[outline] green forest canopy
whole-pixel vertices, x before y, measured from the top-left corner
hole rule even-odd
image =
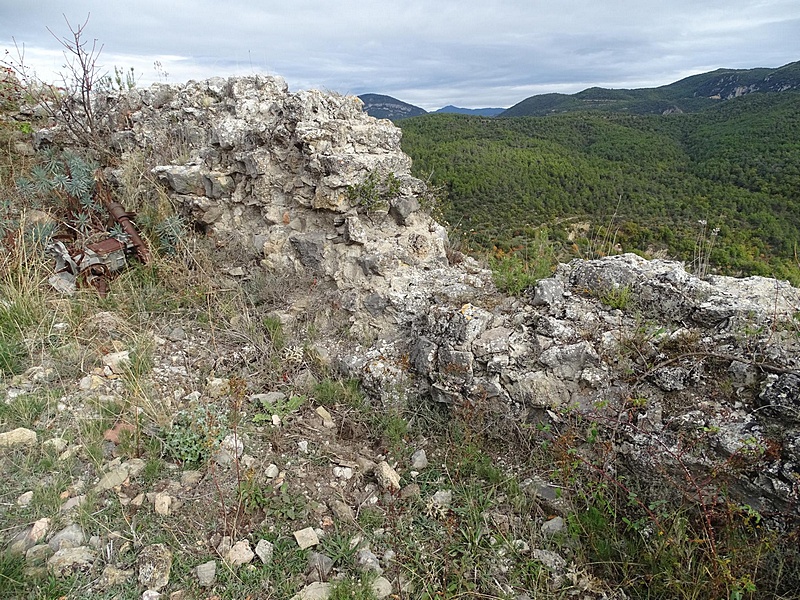
[[[698,248],[698,237],[719,229],[711,256],[711,267],[727,274],[758,274],[800,281],[796,251],[800,233],[800,93],[786,92],[743,96],[698,113],[642,116],[587,111],[562,115],[495,119],[451,114],[433,114],[401,121],[404,149],[414,160],[414,174],[446,189],[445,218],[468,245],[475,250],[511,249],[524,246],[538,228],[546,227],[565,255],[595,256],[611,250],[596,243],[601,239],[620,250],[644,253],[666,252],[668,256],[691,262]]]

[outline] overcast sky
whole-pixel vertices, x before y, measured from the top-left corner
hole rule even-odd
[[[15,52],[12,39],[25,48],[25,62],[50,80],[65,61],[59,46],[46,27],[59,35],[69,35],[63,13],[76,27],[90,14],[85,36],[104,45],[100,61],[108,69],[133,67],[141,85],[160,80],[174,83],[220,75],[263,73],[283,76],[292,90],[315,88],[350,94],[385,93],[430,110],[449,104],[466,107],[508,107],[533,94],[552,92],[572,93],[588,87],[648,87],[666,84],[693,74],[721,68],[777,67],[800,59],[800,0],[328,0],[0,0],[0,48]]]

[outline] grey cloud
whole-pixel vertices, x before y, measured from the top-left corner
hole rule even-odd
[[[405,0],[292,0],[236,0],[225,2],[206,0],[129,0],[125,2],[86,0],[68,18],[76,25],[91,11],[87,34],[104,42],[106,63],[135,66],[145,84],[157,78],[152,62],[160,60],[173,81],[218,75],[264,72],[283,76],[293,89],[312,86],[350,93],[374,92],[390,94],[431,109],[450,103],[472,106],[512,104],[531,94],[543,91],[573,92],[588,86],[625,87],[664,84],[689,74],[720,67],[776,66],[800,59],[800,7],[795,0],[703,0],[677,0],[667,3],[650,0],[563,0],[557,3],[543,0]],[[40,69],[54,69],[59,61],[51,56],[57,45],[44,26],[64,34],[64,0],[37,0],[21,11],[17,0],[0,0],[0,47],[8,46],[13,35],[42,61]]]

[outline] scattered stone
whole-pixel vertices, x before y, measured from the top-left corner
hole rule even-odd
[[[327,409],[321,406],[316,409],[317,416],[320,416],[323,422],[323,427],[328,429],[332,429],[336,426],[331,415]]]
[[[105,385],[105,379],[97,375],[91,374],[82,378],[79,383],[79,389],[82,391],[91,391],[99,389]]]
[[[0,433],[0,448],[23,447],[34,446],[37,442],[37,435],[35,431],[24,428],[17,428],[8,432]]]
[[[293,534],[297,542],[300,549],[304,549],[315,546],[319,544],[319,539],[315,531],[312,527],[310,527],[294,532]]]
[[[381,488],[385,491],[395,491],[401,488],[399,475],[386,461],[382,461],[377,466],[375,470],[375,475]]]
[[[542,525],[541,530],[544,535],[551,536],[555,535],[562,532],[566,529],[566,525],[564,519],[558,516],[549,520]]]
[[[63,452],[66,448],[68,444],[67,440],[59,437],[55,438],[52,438],[44,441],[42,444],[43,449],[57,453]]]
[[[232,546],[226,557],[226,561],[234,568],[252,562],[255,557],[255,555],[250,546],[249,542],[246,540],[241,540]]]
[[[161,493],[156,494],[154,501],[154,509],[157,515],[166,516],[170,514],[170,507],[172,503],[173,499],[168,493],[161,492]]]
[[[114,374],[123,374],[126,366],[130,364],[130,352],[128,350],[107,354],[102,357],[103,364],[109,367]]]
[[[353,522],[355,521],[355,515],[353,509],[347,504],[339,500],[335,500],[330,503],[330,508],[336,518],[342,521]]]
[[[328,600],[332,591],[332,584],[325,582],[314,582],[305,587],[297,594],[290,600]]]
[[[207,383],[205,391],[208,396],[212,398],[219,398],[229,394],[230,390],[229,380],[224,378],[212,378]]]
[[[219,542],[216,547],[217,552],[221,557],[226,558],[232,548],[233,542],[231,536],[223,536]]]
[[[77,547],[70,547],[59,550],[54,553],[47,562],[47,567],[55,576],[62,577],[66,577],[81,572],[88,572],[91,568],[96,558],[94,551],[90,548],[86,546],[81,546]]]
[[[17,498],[16,502],[17,506],[21,507],[25,507],[29,506],[32,500],[34,495],[33,491],[27,491],[22,494]]]
[[[533,554],[534,558],[545,566],[554,573],[559,573],[566,567],[566,560],[558,554],[552,551],[540,549],[534,549]]]
[[[51,547],[47,544],[37,544],[28,549],[25,554],[26,564],[30,566],[41,566],[45,565],[47,561],[54,553]]]
[[[332,570],[335,562],[328,556],[324,554],[316,552],[313,552],[309,557],[309,563],[306,572],[309,577],[309,584],[312,580],[317,581],[325,581]]]
[[[72,511],[82,505],[86,501],[87,497],[84,495],[80,495],[69,498],[66,502],[64,502],[61,506],[59,510],[61,514],[66,514]]]
[[[419,498],[421,495],[421,489],[419,485],[415,483],[413,483],[406,486],[401,490],[400,495],[401,499],[405,500],[410,499]]]
[[[280,472],[279,468],[274,464],[270,464],[265,471],[265,476],[270,479],[273,479],[279,476]]]
[[[334,476],[340,479],[350,480],[353,476],[353,469],[349,467],[338,466],[333,468],[333,472]]]
[[[78,524],[72,524],[54,534],[48,542],[51,548],[56,552],[63,549],[79,547],[85,543],[86,539],[83,531]]]
[[[198,579],[198,582],[201,587],[212,587],[216,578],[216,570],[217,566],[215,560],[212,560],[195,567],[195,573]]]
[[[431,501],[434,505],[442,509],[447,509],[451,506],[452,502],[452,490],[439,490],[432,496]]]
[[[201,481],[203,475],[201,471],[190,470],[182,472],[181,477],[181,485],[184,487],[191,487],[197,484]]]
[[[172,552],[163,544],[155,544],[143,547],[137,559],[138,581],[141,586],[149,590],[160,590],[166,586],[169,582],[172,563]]]
[[[158,600],[161,598],[161,594],[155,590],[145,590],[142,594],[142,600]]]
[[[412,454],[411,459],[411,468],[415,470],[420,471],[424,469],[428,466],[428,461],[425,449],[419,449]]]
[[[135,477],[144,469],[145,463],[142,459],[130,459],[104,475],[95,487],[95,491],[101,492],[121,486],[129,477]]]
[[[99,584],[102,589],[106,589],[123,584],[134,577],[135,573],[134,570],[126,570],[120,569],[111,565],[106,565],[100,577]]]
[[[383,576],[377,578],[372,582],[371,587],[372,591],[376,598],[381,599],[387,597],[391,594],[393,590],[391,582]]]
[[[307,454],[309,451],[309,442],[305,440],[302,440],[297,443],[298,448],[301,453]]]
[[[383,573],[383,570],[380,566],[379,558],[368,548],[361,548],[356,555],[356,563],[359,569],[363,571],[373,571],[379,575]]]
[[[274,553],[274,544],[265,539],[261,539],[257,544],[255,550],[256,555],[258,556],[262,563],[266,565],[271,563]]]

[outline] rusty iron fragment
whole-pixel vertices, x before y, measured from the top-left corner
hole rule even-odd
[[[143,264],[148,264],[151,259],[149,249],[131,220],[134,214],[126,211],[122,205],[112,199],[108,186],[102,176],[102,170],[95,172],[96,194],[102,201],[113,221],[120,225],[124,233],[114,237],[110,236],[98,242],[87,244],[82,248],[71,253],[62,241],[54,241],[48,245],[47,251],[56,261],[55,272],[49,279],[49,283],[59,292],[70,295],[74,293],[78,285],[89,285],[95,288],[102,297],[108,292],[109,279],[127,267],[128,254],[135,254]]]
[[[106,203],[106,208],[114,220],[120,224],[132,243],[136,253],[142,263],[146,265],[150,262],[150,253],[146,244],[139,235],[137,229],[130,219],[135,214],[126,212],[122,205],[115,201],[109,199]]]

